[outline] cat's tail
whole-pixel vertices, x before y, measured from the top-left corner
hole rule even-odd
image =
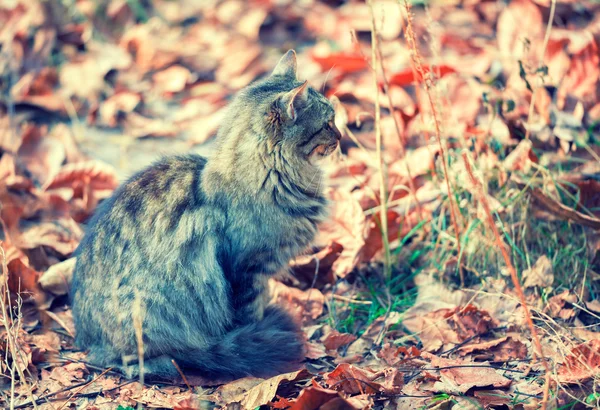
[[[235,378],[247,376],[267,377],[297,369],[300,361],[304,360],[304,344],[300,329],[289,315],[281,309],[271,305],[265,311],[264,318],[260,321],[237,328],[226,334],[212,345],[202,350],[177,353],[174,358],[180,365],[192,367],[201,371],[205,376],[213,378]]]

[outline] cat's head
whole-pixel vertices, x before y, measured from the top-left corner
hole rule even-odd
[[[260,142],[267,145],[269,151],[279,149],[286,159],[291,159],[295,161],[305,161],[313,165],[320,158],[328,156],[335,151],[338,146],[341,135],[334,122],[335,111],[331,102],[319,92],[308,85],[307,81],[300,81],[297,77],[296,53],[290,49],[280,60],[270,76],[249,86],[240,96],[245,103],[254,105],[254,112],[260,115],[253,117],[252,126],[255,130],[262,128],[261,132],[267,140]]]

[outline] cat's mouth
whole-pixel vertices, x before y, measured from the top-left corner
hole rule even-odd
[[[337,148],[339,144],[338,141],[333,142],[335,143],[329,144],[324,144],[316,146],[311,152],[309,156],[311,157],[315,156],[322,157],[326,157],[332,154]]]

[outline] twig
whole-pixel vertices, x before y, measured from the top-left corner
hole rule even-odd
[[[481,183],[474,175],[466,151],[464,151],[462,155],[466,170],[474,186],[480,202],[488,219],[488,223],[495,237],[496,243],[501,252],[510,275],[516,291],[525,313],[526,320],[531,332],[533,341],[545,370],[545,383],[543,397],[541,405],[542,410],[546,410],[549,396],[550,380],[550,369],[543,352],[541,344],[526,301],[525,296],[515,269],[511,261],[504,242],[501,237],[491,212],[489,204]]]
[[[76,388],[89,382],[82,382],[75,385],[70,386],[37,399],[33,402],[29,402],[21,404],[15,407],[15,409],[25,408],[34,404],[39,404],[44,401],[52,402],[55,401],[64,400],[60,398],[51,397],[56,395]],[[136,382],[136,380],[129,380],[119,385],[109,389],[101,389],[98,391],[87,393],[81,394],[80,397],[93,397],[105,392],[109,392],[120,388],[132,383]]]
[[[400,152],[400,159],[404,161],[408,178],[408,185],[410,189],[410,193],[414,199],[420,221],[424,218],[421,205],[416,196],[416,189],[410,168],[406,159],[405,139],[403,138],[397,118],[395,114],[394,106],[391,97],[389,83],[384,65],[384,61],[379,41],[378,41],[375,46],[377,53],[380,65],[383,82],[384,93],[387,95],[388,102],[391,116],[394,122],[395,128],[398,135]],[[379,40],[379,33],[376,33],[378,37]],[[390,196],[389,201],[393,200]]]
[[[144,385],[144,355],[143,332],[142,328],[143,324],[143,315],[142,300],[140,294],[136,290],[135,297],[132,309],[132,314],[133,324],[135,332],[137,344],[138,361],[139,371],[139,381],[142,386]],[[138,408],[141,409],[141,405],[138,405]]]
[[[372,305],[372,301],[364,301],[353,299],[339,295],[334,294],[332,297],[334,299],[347,302],[350,303],[362,305]]]
[[[60,406],[58,410],[62,410],[62,408],[70,402],[70,400],[85,388],[89,385],[93,383],[101,377],[105,375],[107,373],[112,370],[112,367],[105,370],[93,379],[90,381],[82,385],[77,391],[73,392],[65,402]]]
[[[461,234],[456,214],[452,187],[450,183],[450,177],[448,169],[446,154],[441,134],[440,123],[434,101],[431,94],[432,80],[430,75],[431,69],[426,74],[422,64],[420,54],[417,47],[412,20],[411,6],[408,0],[404,0],[404,4],[407,12],[407,26],[405,35],[412,50],[412,60],[420,76],[423,80],[424,87],[427,95],[435,125],[436,135],[440,150],[445,178],[446,186],[448,191],[449,205],[452,222],[455,230],[457,251],[460,255],[461,251],[460,238]],[[459,265],[459,270],[461,285],[464,286],[464,272]]]
[[[380,216],[382,240],[384,247],[384,276],[388,283],[391,279],[392,268],[391,270],[391,254],[389,244],[388,229],[387,210],[386,180],[382,150],[382,143],[380,123],[381,111],[380,113],[379,87],[377,77],[377,41],[378,37],[376,31],[375,16],[372,4],[372,0],[368,0],[371,16],[371,39],[373,78],[375,93],[375,131],[377,150],[377,158],[379,169],[380,199],[381,208],[380,212]]]
[[[539,59],[539,63],[543,65],[545,53],[546,51],[550,36],[556,8],[556,0],[551,0],[551,6],[549,18],[547,25],[544,39],[542,48]],[[533,88],[531,100],[529,109],[528,114],[526,131],[525,138],[529,140],[530,134],[530,123],[534,108],[537,91],[541,87],[536,83],[535,87]]]
[[[191,392],[192,390],[192,389],[185,375],[182,371],[180,367],[174,359],[171,360],[171,361],[174,366],[179,373],[187,387]]]
[[[5,302],[6,297],[10,306],[10,293],[8,283],[9,274],[4,246],[4,242],[0,241],[0,247],[2,270],[2,283],[0,287],[3,290],[0,293],[0,306],[2,310],[2,323],[6,331],[6,336],[8,343],[9,350],[13,360],[13,365],[18,362],[20,354],[17,347],[16,335],[13,334],[11,330],[15,328],[9,325],[9,317],[12,317],[12,311]],[[27,392],[31,401],[33,402],[34,408],[37,408],[33,395],[32,386],[28,386],[23,370],[19,365],[15,366],[21,382],[25,384]],[[14,392],[14,375],[11,379],[11,394]],[[12,395],[10,405],[11,410],[15,408],[14,403],[14,395]]]

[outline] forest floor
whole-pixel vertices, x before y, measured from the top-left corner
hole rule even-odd
[[[409,14],[405,0],[364,2],[336,0],[104,0],[13,0],[0,3],[0,174],[2,289],[0,408],[87,409],[167,408],[188,409],[220,407],[254,409],[264,406],[281,409],[563,409],[600,408],[600,5],[597,1],[543,0],[480,1],[476,0],[414,1]],[[224,384],[191,378],[171,383],[144,383],[86,364],[86,355],[73,347],[74,330],[67,295],[74,252],[96,207],[123,179],[163,154],[194,152],[210,154],[210,145],[230,95],[270,71],[289,47],[298,51],[298,75],[336,102],[336,124],[343,133],[341,150],[329,164],[331,212],[312,250],[292,262],[292,275],[284,282],[271,282],[274,301],[287,307],[302,323],[308,347],[303,369],[269,379],[247,378]]]

